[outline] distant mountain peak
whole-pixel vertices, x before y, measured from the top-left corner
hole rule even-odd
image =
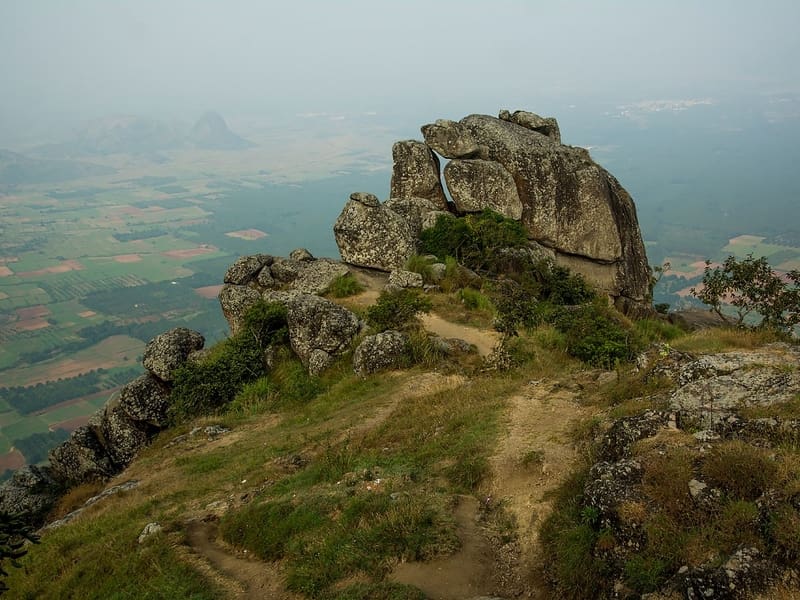
[[[250,148],[256,145],[234,133],[228,127],[223,117],[217,111],[206,111],[198,120],[193,127],[188,137],[195,146],[205,149],[230,150]]]

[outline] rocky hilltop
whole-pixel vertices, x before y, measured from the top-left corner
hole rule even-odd
[[[649,310],[650,272],[632,198],[612,175],[593,161],[586,149],[562,144],[558,122],[526,111],[500,111],[498,118],[485,115],[470,115],[458,121],[440,120],[420,127],[424,141],[399,141],[392,146],[393,166],[389,199],[381,204],[373,194],[353,194],[333,228],[344,262],[384,270],[399,269],[416,250],[420,230],[431,226],[440,215],[462,215],[489,209],[525,224],[532,245],[563,265],[579,273],[607,293],[624,313],[638,314]],[[442,186],[440,157],[447,159]]]

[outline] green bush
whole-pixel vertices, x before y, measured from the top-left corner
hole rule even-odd
[[[209,355],[197,362],[191,361],[187,362],[173,373],[173,387],[170,397],[170,419],[174,424],[200,415],[212,413],[231,402],[245,385],[264,376],[267,370],[264,360],[264,350],[268,346],[285,343],[287,337],[286,310],[281,304],[260,302],[249,309],[244,318],[242,327],[237,334],[214,347]]]
[[[499,250],[524,246],[527,242],[527,232],[521,223],[505,217],[486,208],[483,212],[460,218],[440,216],[435,225],[419,234],[422,252],[433,254],[442,259],[449,256],[456,258],[460,263],[474,270],[483,270],[490,267],[499,254]]]
[[[429,284],[433,283],[432,276],[431,261],[426,257],[418,255],[412,255],[407,261],[405,265],[406,270],[422,275],[424,283]]]
[[[641,348],[639,341],[632,330],[621,321],[602,300],[574,307],[565,307],[559,310],[553,321],[556,328],[566,335],[567,353],[591,365],[609,369],[618,364],[632,359]]]
[[[492,311],[494,308],[489,298],[477,290],[470,288],[464,288],[458,291],[458,297],[466,308],[472,310]]]
[[[352,296],[361,293],[365,288],[350,272],[336,277],[326,290],[326,294],[336,298],[342,298]]]
[[[368,308],[366,318],[369,325],[378,332],[394,329],[402,329],[411,323],[415,316],[421,312],[429,312],[432,307],[430,300],[422,295],[419,290],[403,288],[398,290],[382,291],[375,304]]]

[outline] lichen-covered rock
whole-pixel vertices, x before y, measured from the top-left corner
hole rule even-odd
[[[314,257],[308,249],[304,248],[298,248],[289,253],[289,257],[290,259],[302,262],[313,261]]]
[[[354,372],[360,376],[365,376],[382,370],[398,368],[406,361],[407,347],[407,337],[398,331],[388,331],[365,337],[356,349],[353,356],[353,362]]]
[[[551,117],[542,117],[534,113],[525,111],[515,111],[512,115],[508,110],[499,112],[499,119],[511,122],[546,136],[556,143],[561,143],[560,129],[556,119]]]
[[[172,372],[185,363],[189,354],[204,347],[205,338],[199,333],[186,328],[178,327],[157,336],[148,342],[144,350],[143,363],[144,367],[154,375],[163,381],[168,382],[172,380]]]
[[[347,309],[330,301],[314,295],[301,294],[287,302],[287,319],[291,348],[313,375],[317,374],[329,365],[331,357],[335,356],[344,352],[361,329],[359,318]]]
[[[102,423],[102,434],[106,449],[117,470],[124,469],[147,443],[150,437],[150,433],[145,423],[135,423],[124,411],[120,406],[107,406]]]
[[[630,449],[635,442],[645,438],[654,436],[660,430],[667,426],[671,417],[668,412],[649,410],[634,416],[619,418],[603,436],[599,453],[601,459],[607,461],[616,461],[630,456]]]
[[[390,198],[384,205],[384,207],[393,211],[405,219],[414,237],[418,237],[423,229],[428,216],[434,213],[441,214],[441,212],[438,208],[432,201],[421,198],[415,198]]]
[[[239,285],[244,285],[254,280],[262,269],[272,263],[273,257],[265,254],[258,254],[250,256],[243,256],[236,260],[227,270],[224,277],[224,283]]]
[[[295,280],[304,267],[304,263],[299,260],[288,258],[277,258],[270,267],[270,271],[273,278],[280,283],[289,283]]]
[[[397,288],[421,288],[423,285],[423,278],[421,274],[415,272],[404,270],[395,270],[390,273],[388,280],[388,285]]]
[[[218,297],[223,315],[227,321],[233,335],[237,334],[243,323],[244,317],[248,310],[260,300],[262,296],[261,292],[252,287],[232,285],[226,284],[219,293]]]
[[[422,219],[421,226],[422,231],[433,228],[437,223],[440,218],[450,219],[454,219],[457,217],[448,211],[436,210],[438,211],[432,211],[425,214]]]
[[[617,509],[622,502],[634,500],[640,498],[641,494],[638,484],[641,483],[644,472],[642,465],[637,461],[629,459],[614,462],[604,461],[592,465],[584,491],[584,504],[598,511],[600,526],[610,528],[617,524]]]
[[[748,593],[764,589],[776,577],[778,570],[775,564],[763,556],[757,548],[741,548],[731,555],[725,563],[717,567],[708,566],[690,570],[678,576],[677,586],[688,600],[731,600],[745,597]]]
[[[167,413],[169,402],[169,389],[161,380],[149,373],[147,373],[138,377],[121,388],[119,396],[119,406],[131,420],[147,423],[156,427],[164,427],[167,423]]]
[[[117,470],[108,453],[93,430],[85,425],[76,429],[69,439],[50,451],[49,456],[52,477],[61,483],[68,486],[104,479],[114,474]]]
[[[350,198],[334,225],[334,235],[343,261],[350,264],[387,271],[402,267],[416,251],[416,238],[407,221],[401,215],[382,205],[374,206]]]
[[[393,161],[393,170],[390,187],[390,198],[403,198],[418,197],[430,200],[442,210],[447,210],[447,201],[440,180],[440,163],[436,156],[426,144],[413,140],[395,142],[392,149]]]
[[[421,131],[428,146],[433,150],[445,158],[452,159],[471,157],[479,152],[478,145],[468,130],[459,123],[449,120],[439,119],[434,123],[421,126]]]
[[[55,504],[63,490],[63,486],[51,476],[48,468],[29,465],[16,470],[10,479],[0,484],[0,512],[18,515],[25,522],[35,526],[41,524],[46,516]]]
[[[339,277],[348,273],[349,269],[346,264],[328,259],[319,259],[301,263],[304,265],[295,279],[289,285],[289,289],[302,293],[313,294],[320,294],[327,290],[334,281]]]
[[[555,250],[558,261],[579,272],[629,308],[649,304],[650,273],[633,202],[628,194],[610,174],[593,162],[586,150],[562,145],[540,133],[513,122],[482,115],[471,115],[459,121],[470,131],[478,144],[487,146],[488,160],[499,163],[514,179],[523,208],[522,220],[532,239]]]
[[[458,212],[463,213],[480,212],[488,208],[510,219],[518,220],[522,219],[523,209],[513,177],[500,163],[484,160],[452,160],[444,168],[445,182]]]
[[[263,268],[259,273],[256,280],[258,287],[263,288],[270,288],[279,287],[280,284],[273,277],[269,268]]]

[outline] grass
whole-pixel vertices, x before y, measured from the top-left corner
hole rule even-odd
[[[325,293],[329,296],[335,298],[344,298],[358,294],[365,290],[365,288],[350,272],[336,277],[327,289]]]
[[[707,354],[738,350],[751,350],[772,342],[783,341],[783,337],[776,333],[769,330],[757,330],[726,328],[720,328],[703,329],[675,340],[671,345],[677,350],[694,354]]]

